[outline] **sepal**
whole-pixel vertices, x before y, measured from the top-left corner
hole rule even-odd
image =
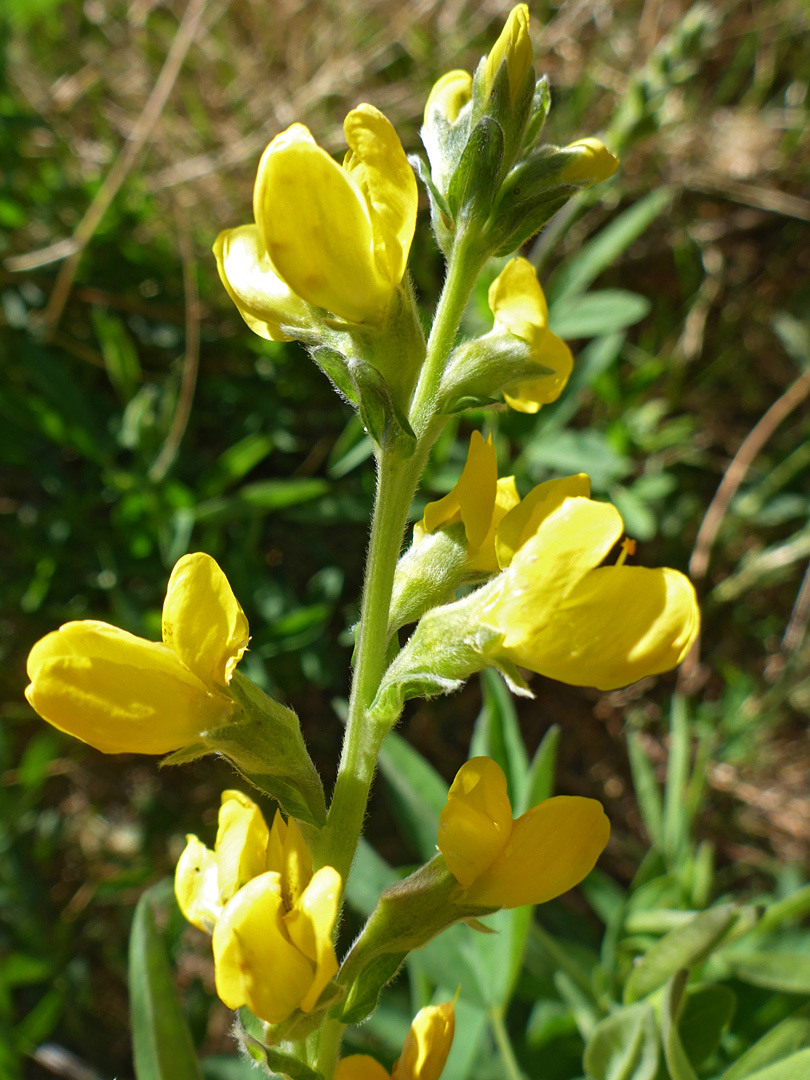
[[[547,75],[543,75],[535,84],[534,94],[531,113],[524,137],[524,146],[529,148],[534,145],[542,132],[551,106],[551,97],[549,80]]]
[[[409,160],[417,176],[424,185],[428,195],[431,218],[431,224],[437,244],[445,257],[449,259],[455,228],[450,210],[444,195],[435,184],[428,165],[417,155],[410,155]]]
[[[392,434],[404,444],[406,450],[412,450],[415,443],[415,436],[405,415],[395,402],[385,378],[373,364],[357,358],[348,358],[332,347],[322,346],[312,351],[312,358],[334,385],[340,394],[356,406],[363,426],[374,442],[379,446]]]
[[[431,608],[447,602],[453,598],[457,589],[464,579],[468,548],[463,524],[456,524],[421,536],[401,557],[396,568],[389,618],[389,634],[416,620]]]
[[[345,960],[337,977],[338,983],[347,988],[346,999],[332,1012],[342,1023],[357,1024],[373,1012],[382,989],[394,976],[409,952],[423,947],[443,930],[460,920],[475,919],[493,912],[498,908],[471,905],[463,900],[464,891],[448,869],[442,855],[437,854],[432,860],[404,879],[384,890],[375,909]]]
[[[503,657],[501,632],[480,621],[481,599],[492,588],[489,584],[459,601],[429,610],[420,620],[414,632],[383,677],[377,694],[370,708],[370,715],[379,723],[390,726],[396,723],[406,700],[416,697],[428,698],[457,691],[471,674],[491,665],[500,671],[512,691],[521,696],[533,696],[516,665]]]
[[[455,413],[469,407],[469,401],[491,403],[499,400],[502,394],[515,388],[518,384],[554,374],[554,370],[533,360],[533,349],[529,343],[513,335],[491,332],[485,336],[462,344],[452,353],[442,378],[439,393],[439,409],[445,413]]]
[[[487,214],[498,186],[504,155],[504,132],[500,125],[490,117],[485,117],[480,120],[471,133],[449,185],[447,193],[447,203],[455,223]]]
[[[234,675],[228,691],[241,710],[228,724],[203,733],[200,741],[206,752],[219,753],[228,760],[247,781],[276,800],[287,814],[311,825],[322,826],[326,818],[325,800],[321,780],[307,751],[296,714],[272,699],[238,671]],[[164,763],[175,764],[176,754]]]
[[[242,1053],[265,1072],[274,1077],[279,1075],[288,1077],[292,1080],[323,1080],[322,1073],[312,1068],[292,1053],[273,1044],[282,1040],[274,1037],[277,1029],[273,1029],[273,1035],[268,1032],[269,1025],[255,1017],[247,1008],[243,1007],[238,1011],[233,1030],[234,1035]],[[320,1015],[315,1025],[311,1026],[309,1034],[323,1021]]]

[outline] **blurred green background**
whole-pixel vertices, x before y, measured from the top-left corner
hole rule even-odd
[[[262,147],[279,130],[300,119],[331,152],[342,153],[342,118],[352,105],[368,99],[394,120],[408,152],[419,152],[420,113],[432,81],[453,66],[471,69],[498,33],[509,6],[500,3],[264,0],[129,0],[4,0],[0,9],[0,419],[2,583],[0,622],[0,1076],[131,1075],[125,975],[126,936],[141,889],[170,873],[188,830],[212,841],[220,790],[233,778],[216,760],[159,772],[153,758],[104,757],[44,726],[23,702],[25,656],[36,638],[72,618],[99,618],[155,638],[167,575],[181,553],[204,549],[220,561],[249,617],[253,637],[244,672],[295,707],[327,785],[334,775],[373,481],[370,448],[356,419],[297,345],[269,344],[249,334],[218,281],[210,247],[219,229],[249,221],[253,175]],[[551,78],[553,105],[546,138],[560,144],[597,132],[623,157],[619,175],[558,218],[528,249],[550,299],[553,329],[570,340],[579,362],[563,399],[534,417],[498,412],[468,414],[442,437],[425,480],[424,496],[444,493],[458,475],[472,426],[494,428],[502,472],[515,471],[521,491],[551,475],[589,471],[596,497],[614,500],[639,543],[638,562],[693,569],[705,612],[701,651],[680,678],[695,699],[696,731],[707,736],[709,795],[697,825],[739,883],[769,881],[781,864],[808,871],[810,512],[810,34],[803,0],[690,4],[677,0],[594,0],[531,6],[537,67]],[[664,711],[675,675],[605,696],[533,679],[538,699],[518,707],[530,751],[553,722],[563,724],[558,790],[603,798],[615,833],[602,865],[619,881],[629,880],[647,842],[629,780],[624,734],[632,726],[654,764],[666,761]],[[401,729],[446,778],[463,761],[481,690],[472,683],[460,697],[412,706]],[[210,1005],[211,969],[204,941],[182,946],[177,926],[179,976],[196,1039],[208,1053],[228,1050],[228,1013]],[[435,303],[443,271],[424,212],[410,265],[426,311]],[[396,839],[382,781],[370,821],[370,837],[394,863],[414,857],[406,839]],[[78,231],[86,243],[75,265],[47,250]],[[488,323],[484,281],[467,316],[471,334]]]

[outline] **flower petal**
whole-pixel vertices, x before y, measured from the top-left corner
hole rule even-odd
[[[496,551],[496,539],[500,524],[507,514],[520,503],[514,476],[499,478],[497,482],[495,504],[487,534],[478,550],[467,561],[467,571],[491,574],[497,573],[500,567]]]
[[[312,982],[300,1001],[300,1010],[308,1012],[314,1008],[322,992],[339,969],[332,941],[332,932],[337,916],[342,890],[342,880],[336,869],[325,865],[316,872],[293,909],[285,919],[286,928],[291,940],[308,959],[314,962],[315,970]]]
[[[533,379],[521,382],[511,388],[511,393],[504,392],[504,401],[512,408],[523,413],[532,414],[538,412],[542,405],[555,401],[559,397],[569,378],[573,367],[573,355],[567,344],[560,338],[547,329],[540,329],[537,334],[532,346],[532,359],[547,368],[551,369],[550,373],[542,374]]]
[[[282,1023],[298,1007],[312,980],[314,966],[287,937],[283,919],[285,913],[278,874],[267,872],[255,878],[237,892],[225,907],[216,924],[213,936],[216,991],[223,1002],[232,1010],[247,1005],[256,1016],[272,1024]]]
[[[162,619],[164,642],[171,647],[185,666],[207,685],[224,685],[228,683],[247,646],[249,639],[248,623],[224,573],[214,559],[203,553],[194,553],[182,557],[174,567],[168,584]]]
[[[466,891],[465,900],[487,906],[517,907],[522,905],[543,903],[565,892],[581,881],[591,871],[608,840],[610,826],[600,803],[596,800],[578,797],[559,796],[545,800],[514,822],[507,844],[491,865]]]
[[[553,624],[566,597],[592,569],[599,564],[622,535],[623,523],[618,511],[612,505],[583,498],[570,498],[541,523],[535,534],[521,546],[502,575],[501,586],[484,614],[485,622],[504,632],[504,644],[511,652],[515,662],[537,671],[534,661],[542,656],[542,645],[536,645],[547,626]]]
[[[214,852],[207,848],[196,836],[186,835],[187,844],[177,863],[174,888],[179,907],[186,919],[194,925],[210,934],[223,908],[219,891],[217,865]]]
[[[310,327],[312,320],[310,309],[275,272],[263,244],[257,225],[246,225],[221,232],[214,243],[213,249],[220,278],[233,302],[251,330],[268,340],[281,341],[291,340],[291,336],[282,329],[282,325],[289,329]]]
[[[588,498],[590,494],[590,479],[586,474],[580,473],[567,477],[547,481],[534,487],[527,496],[505,514],[497,530],[495,541],[498,562],[501,567],[508,566],[517,550],[536,532],[542,522],[561,505],[566,498],[579,496]]]
[[[560,608],[556,618],[531,642],[532,664],[512,653],[517,663],[525,663],[537,672],[570,684],[594,686],[601,690],[609,690],[628,685],[644,677],[673,669],[683,660],[699,630],[699,611],[693,586],[683,574],[668,568],[648,568],[627,565],[599,567],[588,574]]]
[[[345,170],[314,142],[308,130],[298,123],[276,137],[268,146],[260,161],[254,192],[254,214],[262,240],[276,271],[300,298],[356,324],[383,318],[391,295],[391,281],[381,276],[376,262],[371,218],[363,194]]]
[[[67,623],[35,644],[28,658],[28,672],[31,682],[26,691],[27,700],[45,721],[106,753],[132,753],[165,754],[193,742],[206,730],[225,723],[234,706],[227,700],[211,694],[203,683],[181,663],[173,651],[161,643],[151,642],[104,623],[88,620]]]
[[[447,801],[440,815],[437,842],[448,868],[461,885],[467,887],[481,875],[496,857],[508,839],[512,825],[512,810],[503,771],[493,759],[478,756],[466,762],[457,773],[449,792]]]
[[[344,161],[344,167],[365,197],[369,209],[379,269],[393,287],[398,285],[404,274],[415,229],[418,198],[418,191],[414,174],[395,129],[383,114],[369,104],[362,104],[349,112],[344,122],[344,131],[349,150]]]
[[[222,793],[222,800],[218,818],[218,830],[215,845],[220,895],[223,903],[227,902],[240,888],[267,869],[267,852],[269,831],[260,809],[249,797],[237,791],[227,790]]]
[[[491,435],[484,441],[479,431],[473,431],[464,468],[456,485],[444,498],[428,504],[425,508],[422,524],[426,532],[432,532],[444,525],[451,524],[460,519],[464,525],[469,548],[473,554],[481,545],[489,531],[496,502],[497,488],[497,463]]]
[[[523,258],[516,257],[507,264],[489,288],[488,301],[496,322],[510,333],[533,345],[539,332],[548,326],[548,311],[547,304],[533,265]]]
[[[506,61],[511,99],[514,104],[533,61],[533,53],[528,31],[529,23],[529,11],[526,3],[516,5],[511,11],[501,33],[485,60],[484,74],[486,89],[490,91],[501,63]]]

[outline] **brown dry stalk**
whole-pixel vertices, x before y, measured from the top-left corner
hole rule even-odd
[[[810,393],[810,369],[798,376],[757,422],[743,441],[730,463],[700,525],[689,565],[689,575],[697,583],[706,577],[712,547],[729,506],[753,461],[780,424]],[[687,687],[693,681],[698,669],[700,641],[698,637],[683,663],[679,673],[679,688]]]
[[[188,51],[199,29],[208,0],[189,0],[157,80],[132,130],[131,136],[122,148],[91,203],[71,237],[34,252],[7,259],[5,265],[12,271],[26,271],[64,258],[42,317],[42,324],[46,334],[52,333],[60,319],[74,280],[82,251],[92,237],[152,132],[174,86]]]

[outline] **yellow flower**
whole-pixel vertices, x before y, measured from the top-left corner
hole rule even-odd
[[[297,1009],[310,1013],[338,968],[331,937],[337,915],[342,886],[341,877],[333,867],[323,866],[313,875],[305,888],[292,902],[284,893],[283,875],[274,871],[263,872],[238,890],[225,906],[215,924],[213,938],[216,990],[223,1002],[233,1010],[246,1004],[257,1017],[271,1024],[280,1024]]]
[[[445,1002],[435,1006],[425,1007],[417,1013],[406,1037],[402,1054],[393,1067],[390,1075],[376,1060],[366,1055],[351,1055],[337,1063],[333,1080],[439,1080],[452,1044],[455,1023],[453,1002]]]
[[[563,182],[575,184],[591,184],[603,181],[615,173],[619,165],[619,159],[596,137],[588,137],[576,141],[565,148],[565,150],[575,152],[560,176]]]
[[[163,609],[163,643],[153,642],[95,620],[69,622],[36,643],[29,654],[27,699],[40,716],[54,726],[107,753],[130,752],[164,754],[193,742],[205,731],[225,724],[234,707],[225,690],[249,640],[247,621],[222,570],[209,555],[198,553],[182,557],[172,572]]]
[[[527,4],[519,4],[511,10],[501,34],[485,60],[484,76],[486,90],[490,92],[501,63],[506,61],[511,103],[515,103],[523,87],[527,74],[532,67],[533,53],[528,30],[529,26],[529,12]]]
[[[565,499],[516,550],[507,569],[486,588],[477,617],[502,637],[493,654],[520,666],[573,685],[587,685],[610,691],[646,676],[670,670],[682,661],[699,630],[699,611],[693,586],[684,575],[670,568],[648,568],[623,565],[623,557],[614,565],[600,565],[623,534],[623,522],[617,510],[610,505],[577,497]]]
[[[441,499],[427,504],[422,519],[414,526],[414,544],[418,544],[423,537],[443,527],[463,523],[467,544],[466,570],[474,572],[495,572],[498,568],[495,552],[495,532],[498,524],[509,509],[519,501],[513,477],[498,479],[496,457],[491,435],[484,441],[480,432],[474,431],[471,436],[466,462],[460,478],[452,490]]]
[[[514,821],[503,772],[494,760],[481,756],[466,762],[456,775],[440,818],[437,843],[449,870],[464,888],[463,901],[488,907],[513,907],[546,902],[569,890],[590,872],[609,838],[609,823],[598,801],[579,797],[559,796],[545,800]]]
[[[187,845],[178,862],[175,877],[175,891],[181,911],[192,924],[210,933],[225,905],[242,886],[270,869],[280,874],[283,892],[291,907],[312,878],[312,859],[297,823],[291,817],[286,823],[277,809],[272,828],[268,828],[259,808],[248,796],[234,790],[223,791],[214,851],[210,850],[193,835],[187,836]]]
[[[278,810],[269,830],[257,805],[247,796],[232,790],[223,792],[214,851],[210,850],[194,836],[187,836],[187,845],[178,862],[175,878],[175,893],[182,912],[191,923],[213,935],[216,992],[231,1009],[246,1005],[261,1019],[279,1024],[297,1008],[309,1013],[338,968],[331,937],[343,882],[333,867],[324,867],[312,874],[312,858],[295,819],[284,820]]]
[[[491,435],[485,441],[478,430],[471,435],[467,459],[459,481],[445,497],[426,505],[422,519],[414,527],[414,544],[438,529],[462,522],[467,542],[466,571],[474,573],[491,574],[508,565],[517,549],[536,531],[541,521],[571,495],[590,495],[590,481],[583,473],[537,485],[522,501],[518,494],[513,476],[498,478],[496,457]]]
[[[222,233],[215,246],[220,273],[228,291],[250,326],[267,337],[288,336],[299,319],[303,323],[313,318],[301,301],[353,323],[384,322],[393,292],[403,278],[415,226],[418,195],[415,178],[395,130],[382,113],[365,103],[348,113],[343,126],[349,149],[341,166],[320,148],[305,125],[295,124],[271,140],[260,161],[253,196],[255,225]]]
[[[494,334],[504,333],[520,339],[530,345],[531,359],[549,369],[552,373],[523,381],[503,395],[505,400],[513,409],[526,413],[536,413],[542,405],[556,400],[564,388],[573,367],[573,358],[569,347],[548,328],[548,307],[534,268],[525,258],[513,258],[489,287],[488,302],[495,319]]]

